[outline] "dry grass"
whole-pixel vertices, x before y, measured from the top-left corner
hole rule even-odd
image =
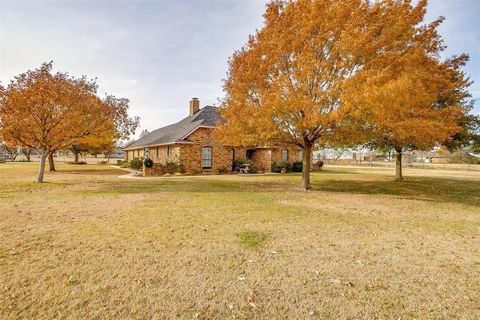
[[[138,180],[117,178],[123,172],[104,166],[59,166],[60,172],[47,175],[48,184],[32,184],[36,168],[30,164],[0,164],[0,319],[122,319],[210,319],[238,318],[277,319],[479,319],[480,313],[480,173],[407,170],[407,182],[393,183],[390,169],[336,168],[313,174],[314,190],[305,194],[297,190],[298,175],[250,176]]]

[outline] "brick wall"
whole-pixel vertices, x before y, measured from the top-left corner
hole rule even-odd
[[[158,163],[165,164],[168,160],[168,162],[172,162],[179,163],[179,158],[181,145],[179,144],[174,144],[172,145],[167,145],[161,146],[149,147],[149,155],[150,159],[152,159],[154,163]],[[170,147],[170,155],[168,154],[168,150]]]
[[[134,152],[133,150],[129,150],[125,152],[125,160],[128,161],[132,160],[134,157]]]
[[[232,171],[233,148],[222,145],[218,140],[213,137],[213,128],[199,128],[187,137],[189,140],[193,141],[193,144],[182,144],[179,153],[179,160],[185,167],[187,173],[218,173],[218,169],[224,169],[228,171]],[[208,146],[212,148],[212,168],[202,168],[202,148]],[[242,149],[238,148],[236,151],[236,158],[239,158],[242,153]],[[243,151],[243,158],[244,156],[244,149]]]
[[[288,161],[291,163],[301,161],[303,161],[303,159],[299,159],[299,154],[301,151],[301,149],[293,147],[294,148],[291,147],[287,148],[288,152]]]
[[[271,168],[273,163],[277,161],[282,159],[282,151],[286,148],[266,148],[262,149],[256,149],[253,154],[253,158],[254,166],[257,170],[267,172],[271,172]],[[300,150],[294,147],[290,147],[285,149],[288,150],[288,161],[291,163],[299,161],[299,154]]]
[[[125,152],[125,160],[128,161],[138,158],[143,157],[144,152],[142,148],[139,149],[129,150]]]
[[[253,152],[252,159],[253,163],[253,167],[259,172],[271,172],[272,154],[272,149],[257,149]]]

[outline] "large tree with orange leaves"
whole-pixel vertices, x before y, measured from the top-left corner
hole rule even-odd
[[[74,156],[74,163],[79,163],[79,155],[85,153],[94,154],[98,154],[103,152],[106,154],[112,152],[115,148],[115,143],[116,141],[113,134],[115,131],[113,130],[109,132],[101,132],[101,133],[88,136],[83,139],[77,141],[67,149],[72,152]]]
[[[357,100],[361,116],[362,125],[366,128],[369,146],[386,150],[396,150],[396,163],[395,180],[403,180],[402,167],[402,153],[407,150],[428,150],[438,143],[447,143],[453,139],[455,135],[463,130],[460,124],[470,109],[468,102],[469,94],[466,89],[471,84],[460,69],[468,59],[468,55],[462,55],[443,61],[439,61],[436,50],[429,52],[423,48],[414,47],[401,55],[392,56],[392,60],[383,69],[383,73],[364,74],[364,80],[358,90]]]
[[[434,52],[441,49],[441,42],[435,30],[439,22],[423,25],[427,1],[420,1],[415,5],[406,0],[382,0],[378,1],[356,0],[311,0],[285,1],[277,0],[268,4],[263,28],[249,38],[248,43],[231,57],[229,72],[224,86],[226,94],[221,112],[225,120],[220,126],[218,133],[225,143],[236,145],[295,145],[304,149],[304,157],[301,187],[306,190],[310,188],[311,151],[314,144],[341,144],[352,137],[357,138],[352,130],[358,122],[358,117],[364,116],[358,110],[361,103],[357,98],[365,87],[361,85],[367,75],[384,73],[390,62],[413,48]]]
[[[41,151],[40,167],[38,173],[37,182],[43,182],[44,177],[45,163],[49,154],[83,140],[90,136],[110,135],[118,139],[125,139],[134,131],[138,123],[138,118],[131,119],[128,115],[128,100],[107,95],[103,100],[97,96],[97,84],[93,81],[88,81],[86,77],[76,78],[64,73],[52,73],[52,63],[45,63],[39,68],[19,75],[5,88],[0,89],[0,134],[2,139],[11,145],[35,148]]]

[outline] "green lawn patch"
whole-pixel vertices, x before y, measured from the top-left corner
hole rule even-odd
[[[265,242],[267,239],[267,234],[257,231],[245,231],[243,232],[238,234],[238,237],[240,241],[240,244],[246,248],[253,249],[257,249],[261,247],[265,244]]]

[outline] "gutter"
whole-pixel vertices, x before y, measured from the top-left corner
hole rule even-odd
[[[193,142],[185,141],[178,141],[174,142],[165,143],[157,144],[153,144],[140,146],[132,147],[128,147],[121,150],[125,151],[134,150],[139,149],[151,147],[162,146],[172,145],[177,144],[193,144]]]

